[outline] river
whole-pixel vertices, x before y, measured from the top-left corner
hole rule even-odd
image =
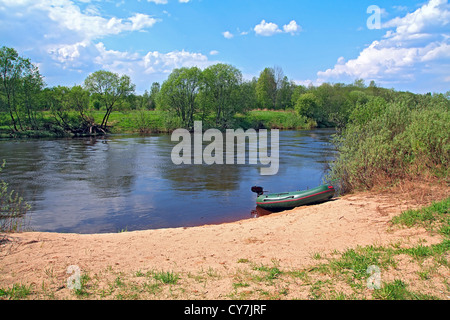
[[[147,136],[125,135],[113,135],[100,138],[5,140],[0,141],[0,160],[5,159],[6,165],[0,177],[10,184],[10,188],[17,190],[32,207],[27,214],[26,224],[29,229],[36,231],[76,233],[99,233],[193,226],[235,221],[254,217],[256,195],[250,191],[251,186],[258,185],[271,192],[292,191],[315,187],[322,183],[328,163],[335,155],[334,149],[330,142],[330,138],[334,131],[329,129],[315,129],[304,131],[280,131],[279,168],[277,175],[267,176],[260,175],[261,164],[224,165],[174,165],[171,160],[171,151],[178,142],[171,142],[171,135],[151,135]]]

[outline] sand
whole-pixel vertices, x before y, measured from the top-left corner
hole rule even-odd
[[[292,210],[231,223],[195,227],[126,232],[110,234],[69,234],[34,232],[17,233],[8,235],[8,239],[0,247],[0,288],[10,287],[14,284],[21,283],[34,284],[37,288],[50,279],[57,283],[55,291],[63,292],[68,266],[76,265],[84,272],[94,273],[103,270],[114,270],[123,274],[129,274],[147,270],[171,270],[185,274],[194,273],[200,270],[226,270],[229,274],[243,266],[240,262],[244,259],[255,264],[271,265],[275,260],[281,268],[301,268],[313,263],[313,255],[319,253],[327,254],[336,250],[341,251],[359,246],[392,244],[396,242],[407,243],[426,240],[428,244],[441,242],[439,237],[430,235],[426,230],[419,228],[393,228],[390,221],[392,217],[407,209],[417,207],[422,204],[412,198],[408,200],[404,197],[371,193],[358,193],[316,205],[301,207]],[[230,291],[230,283],[226,281],[219,282],[214,288],[200,298],[221,299]],[[62,295],[55,298],[73,298],[73,296]]]

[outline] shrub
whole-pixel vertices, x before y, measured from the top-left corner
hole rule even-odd
[[[412,179],[427,176],[448,178],[448,169],[450,158],[450,144],[448,132],[450,132],[450,101],[439,99],[431,99],[424,104],[409,104],[405,101],[387,102],[379,98],[370,98],[366,104],[356,106],[350,116],[350,121],[344,130],[333,139],[340,154],[332,165],[327,180],[339,180],[344,193],[355,189],[369,189],[375,186],[408,178]]]
[[[20,230],[23,226],[24,217],[26,213],[30,208],[30,205],[21,198],[18,193],[13,190],[9,190],[9,185],[4,181],[0,179],[0,232],[7,232],[16,231]],[[5,160],[0,167],[0,174],[5,165]]]

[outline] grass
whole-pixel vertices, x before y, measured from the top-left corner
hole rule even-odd
[[[175,284],[177,283],[179,279],[179,275],[175,273],[166,271],[167,272],[161,271],[159,272],[157,272],[153,274],[154,279],[158,280],[164,284]]]
[[[228,294],[213,295],[214,299],[276,300],[283,299],[344,300],[450,300],[450,283],[448,276],[450,269],[449,255],[450,251],[450,238],[445,231],[449,226],[448,212],[449,202],[448,198],[418,210],[407,210],[392,220],[393,226],[404,227],[426,226],[429,231],[440,237],[440,243],[428,244],[424,241],[411,245],[407,241],[381,246],[360,246],[342,251],[312,253],[312,264],[303,268],[282,267],[281,262],[273,259],[271,264],[255,263],[250,259],[242,257],[236,261],[236,269],[227,267],[201,269],[196,272],[182,272],[171,270],[140,270],[130,273],[117,272],[111,267],[97,273],[83,272],[81,276],[81,288],[69,291],[65,286],[66,277],[60,279],[54,269],[46,269],[45,274],[46,280],[40,285],[14,284],[10,287],[0,287],[0,299],[60,299],[63,292],[63,299],[211,299],[211,293],[219,286],[228,286]],[[369,286],[374,279],[379,281],[379,286]]]
[[[167,133],[177,128],[177,125],[165,113],[158,110],[117,110],[111,113],[108,123],[108,126],[111,133]],[[309,120],[291,111],[257,110],[253,110],[245,114],[236,114],[231,122],[235,128],[241,128],[245,129],[252,128],[258,129],[262,128],[273,129],[291,129],[295,130],[302,129],[310,129],[318,125],[313,121]],[[0,112],[0,138],[54,138],[62,136],[62,132],[54,132],[42,130],[25,130],[11,135],[11,129],[9,125],[10,120],[4,113]],[[90,112],[96,123],[101,123],[105,112],[101,110],[95,110]],[[52,116],[49,111],[41,111],[39,114],[44,122],[50,120]],[[213,121],[210,119],[205,119],[204,128],[213,127]]]
[[[5,288],[7,289],[0,288],[0,299],[18,300],[27,298],[31,293],[32,291],[32,285],[26,286],[28,285],[19,284],[15,284],[10,288]]]
[[[419,293],[421,292],[413,292],[407,289],[408,285],[402,281],[397,279],[391,282],[385,283],[381,289],[374,292],[374,298],[378,300],[439,300],[435,296]]]
[[[274,129],[289,130],[293,130],[310,129],[316,127],[318,123],[299,115],[293,111],[256,110],[253,110],[244,115],[238,113],[235,117],[236,126],[244,129],[253,128],[257,129],[260,128]]]
[[[408,210],[404,212],[400,215],[393,218],[392,222],[395,224],[403,225],[407,227],[420,226],[425,228],[430,231],[433,231],[437,227],[439,233],[448,237],[450,234],[450,228],[449,230],[450,220],[449,212],[450,204],[450,197],[439,202],[435,202],[431,205],[427,207],[422,208],[418,210]]]

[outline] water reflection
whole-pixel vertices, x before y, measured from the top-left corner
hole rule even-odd
[[[264,216],[269,215],[275,212],[276,211],[272,211],[266,210],[260,207],[256,206],[254,210],[252,210],[250,215],[251,215],[252,218],[256,218]]]
[[[325,165],[333,156],[333,149],[329,143],[331,131],[322,129],[307,131],[280,131],[280,166],[278,174],[273,176],[260,176],[259,165],[173,165],[170,156],[172,148],[178,143],[170,141],[170,135],[132,136],[111,136],[102,139],[88,138],[48,140],[0,141],[0,159],[7,160],[7,166],[0,175],[32,205],[31,216],[31,227],[38,231],[49,231],[87,233],[190,226],[247,219],[255,206],[256,195],[249,190],[251,185],[262,185],[267,192],[292,191],[314,187],[322,182]]]

